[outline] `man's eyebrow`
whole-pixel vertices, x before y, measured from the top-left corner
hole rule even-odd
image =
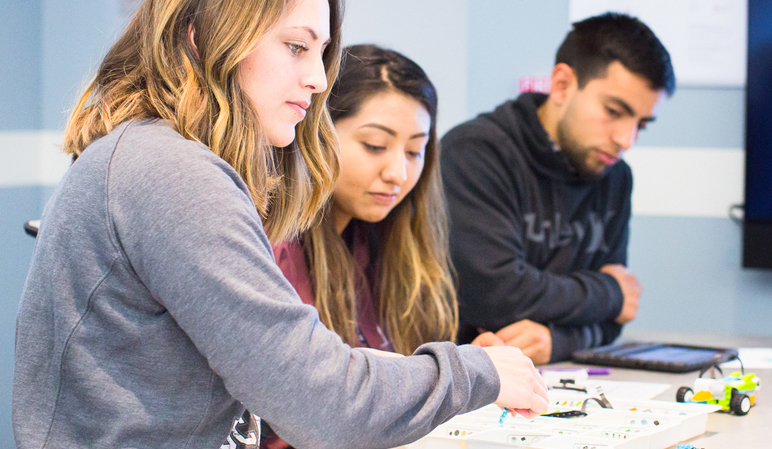
[[[300,29],[306,31],[311,36],[314,41],[319,39],[317,32],[312,28],[307,26],[295,26],[297,27],[292,27],[290,28]],[[330,43],[332,38],[328,38],[326,42],[324,43],[325,45]]]
[[[609,101],[613,102],[618,106],[625,110],[626,113],[634,118],[636,115],[636,111],[625,101],[620,98],[616,97],[609,97]],[[651,116],[647,117],[641,117],[640,122],[650,123],[655,121],[656,117]]]

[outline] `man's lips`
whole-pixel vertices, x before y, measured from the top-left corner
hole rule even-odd
[[[619,157],[612,154],[596,148],[596,152],[599,156],[605,165],[612,165],[619,161]]]

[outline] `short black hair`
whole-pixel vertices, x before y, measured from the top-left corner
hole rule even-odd
[[[608,66],[617,60],[628,70],[647,79],[653,89],[664,89],[669,97],[674,93],[676,81],[669,53],[649,27],[636,18],[624,14],[609,12],[571,24],[574,28],[568,34],[558,50],[555,63],[564,63],[570,66],[576,75],[579,87],[583,88],[589,81],[605,76]]]

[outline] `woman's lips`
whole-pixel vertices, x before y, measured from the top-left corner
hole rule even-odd
[[[306,108],[308,107],[308,103],[304,102],[287,102],[288,105],[299,115],[301,119],[305,117],[306,115]]]
[[[375,199],[376,203],[384,205],[390,205],[397,200],[397,193],[386,193],[370,192],[369,194]]]

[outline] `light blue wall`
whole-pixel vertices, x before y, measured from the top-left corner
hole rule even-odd
[[[3,0],[0,17],[0,89],[0,131],[31,129],[38,129],[41,125],[40,96],[40,50],[41,0]]]
[[[42,0],[41,31],[41,48],[42,58],[40,80],[40,89],[43,102],[41,106],[42,128],[49,130],[63,129],[66,123],[67,113],[73,106],[86,84],[95,73],[104,55],[127,23],[127,16],[123,13],[122,4],[128,0]]]
[[[638,217],[631,221],[631,241],[629,247],[630,269],[638,275],[644,289],[638,318],[629,326],[637,331],[686,331],[717,334],[772,335],[770,320],[772,316],[772,271],[741,269],[741,227],[729,219],[711,218]]]
[[[509,0],[473,1],[469,1],[469,51],[468,110],[470,118],[490,110],[508,98],[515,97],[519,90],[519,79],[524,76],[548,77],[554,64],[555,52],[568,30],[568,9],[566,0],[543,0],[539,1]]]

